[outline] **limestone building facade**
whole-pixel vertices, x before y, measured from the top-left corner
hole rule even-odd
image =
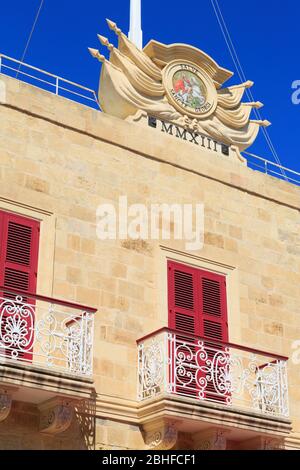
[[[300,217],[300,191],[297,185],[249,168],[241,153],[264,123],[250,122],[251,105],[240,106],[241,88],[231,89],[233,107],[229,110],[226,92],[216,82],[229,77],[209,59],[188,46],[173,49],[153,42],[145,50],[154,65],[144,62],[144,70],[137,71],[136,58],[116,25],[110,24],[118,33],[122,48],[109,48],[113,58],[104,60],[102,112],[2,74],[0,78],[0,223],[1,227],[0,294],[1,339],[0,344],[0,449],[300,449],[300,366],[297,362],[297,345],[300,339]],[[120,199],[126,197],[129,208],[134,204],[203,205],[204,215],[203,248],[188,251],[185,240],[174,237],[176,226],[171,222],[169,239],[123,236],[99,237],[99,205],[110,204],[119,215]],[[196,70],[184,69],[203,82],[214,74],[215,95],[202,98],[213,101],[217,93],[224,106],[217,108],[223,129],[205,121],[201,114],[210,112],[201,98],[191,117],[171,103],[157,71],[166,68],[164,61],[195,64]],[[114,93],[117,79],[127,86],[121,98]],[[151,88],[152,98],[146,97],[142,87]],[[170,72],[182,78],[181,67]],[[147,66],[154,77],[145,78]],[[164,224],[164,214],[159,215],[160,226]],[[139,101],[136,88],[146,102]],[[221,129],[228,137],[220,138]]]

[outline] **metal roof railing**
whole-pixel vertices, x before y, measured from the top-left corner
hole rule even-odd
[[[0,53],[0,74],[4,74],[14,78],[16,78],[29,84],[37,86],[47,91],[79,103],[101,111],[100,105],[95,91],[71,81],[55,75]],[[256,170],[285,181],[300,186],[300,173],[248,152],[242,152],[247,160],[247,166],[252,169]]]
[[[95,91],[71,81],[55,75],[5,55],[0,54],[0,75],[1,73],[39,87],[47,91],[55,94],[89,106],[96,109],[101,109]]]
[[[244,157],[247,159],[247,166],[252,169],[259,171],[287,182],[300,186],[300,173],[278,164],[248,152],[242,152]]]

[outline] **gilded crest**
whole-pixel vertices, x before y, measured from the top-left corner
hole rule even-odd
[[[205,118],[213,113],[217,105],[217,95],[215,87],[211,79],[205,72],[200,70],[198,67],[191,63],[179,61],[174,61],[167,65],[163,72],[163,82],[169,102],[180,112],[183,112],[193,118]]]

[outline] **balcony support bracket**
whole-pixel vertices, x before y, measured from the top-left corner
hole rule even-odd
[[[40,415],[40,432],[48,434],[55,434],[63,432],[68,429],[72,422],[74,416],[74,412],[75,402],[68,399],[54,398],[47,401],[39,405]]]
[[[8,416],[11,410],[12,400],[12,396],[9,390],[0,388],[0,422],[4,421]]]
[[[254,438],[245,440],[241,442],[238,448],[238,449],[243,450],[279,450],[284,448],[284,443],[283,439],[271,437],[261,436],[259,436]]]
[[[152,449],[159,450],[168,450],[173,449],[177,442],[178,432],[175,423],[169,420],[163,420],[159,420],[148,423],[143,426],[144,436],[145,443]]]
[[[194,443],[194,449],[201,450],[226,450],[227,444],[227,434],[231,431],[215,428],[209,429],[198,433],[193,437]]]

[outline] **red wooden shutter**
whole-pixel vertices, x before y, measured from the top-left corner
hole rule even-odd
[[[175,263],[169,261],[168,266],[169,273],[168,280],[169,310],[169,327],[179,332],[187,333],[191,335],[195,335],[200,334],[200,320],[198,315],[197,317],[197,307],[198,301],[197,296],[197,289],[195,271],[193,268]]]
[[[216,341],[228,341],[227,307],[226,294],[226,282],[224,276],[219,275],[170,261],[168,263],[168,290],[169,312],[169,328],[176,330],[178,340],[192,342],[190,337],[183,335],[202,336],[215,341],[212,343],[205,342],[206,350],[208,357],[211,358],[215,352],[212,348],[222,350],[222,345],[218,345]],[[195,378],[192,382],[186,385],[186,389],[176,386],[176,392],[191,395],[197,395],[197,388]],[[217,392],[213,383],[208,383],[206,397],[222,401],[222,397],[217,396]],[[190,368],[186,368],[187,376],[183,381],[188,382],[189,371],[195,376],[196,365],[194,359],[190,363]],[[192,352],[195,353],[197,347],[192,347]],[[180,377],[180,381],[176,380],[176,384],[182,381],[182,377]],[[200,378],[198,373],[197,378]]]
[[[205,398],[221,402],[225,402],[228,395],[222,395],[222,388],[224,368],[220,367],[216,360],[220,355],[221,351],[224,351],[224,346],[217,341],[228,342],[227,300],[226,295],[226,281],[225,276],[203,271],[199,271],[201,286],[200,305],[201,327],[201,336],[214,340],[213,342],[205,341],[205,348],[208,358],[211,360],[215,359],[214,376],[214,380],[207,383]]]
[[[195,377],[195,360],[190,358],[189,350],[195,355],[195,348],[193,344],[193,336],[200,334],[200,317],[198,314],[198,308],[199,302],[198,295],[196,270],[191,267],[172,262],[168,262],[168,285],[169,307],[169,328],[176,330],[176,342],[173,346],[172,357],[174,358],[170,372],[176,393],[192,396],[196,396],[197,392]],[[185,363],[183,368],[176,368],[176,358],[179,354],[183,354],[186,358]],[[182,342],[187,343],[185,347]]]
[[[18,289],[24,293],[36,293],[37,270],[38,262],[39,232],[39,222],[28,218],[6,212],[0,211],[0,229],[1,233],[0,262],[0,285],[6,287],[7,291],[1,293],[1,297],[14,299],[15,295],[9,293],[9,288]],[[21,345],[11,345],[11,348],[5,350],[7,355],[28,360],[32,360],[33,328],[33,320],[31,316],[21,318],[26,322],[26,330],[29,332]],[[7,322],[9,322],[9,315],[2,315],[1,328],[2,339],[7,329]],[[34,300],[23,294],[23,300],[34,307]],[[25,342],[26,346],[22,347]]]
[[[201,323],[201,336],[214,339],[214,340],[218,341],[228,342],[227,304],[226,293],[226,281],[224,276],[199,270],[199,273],[201,285],[200,305]]]

